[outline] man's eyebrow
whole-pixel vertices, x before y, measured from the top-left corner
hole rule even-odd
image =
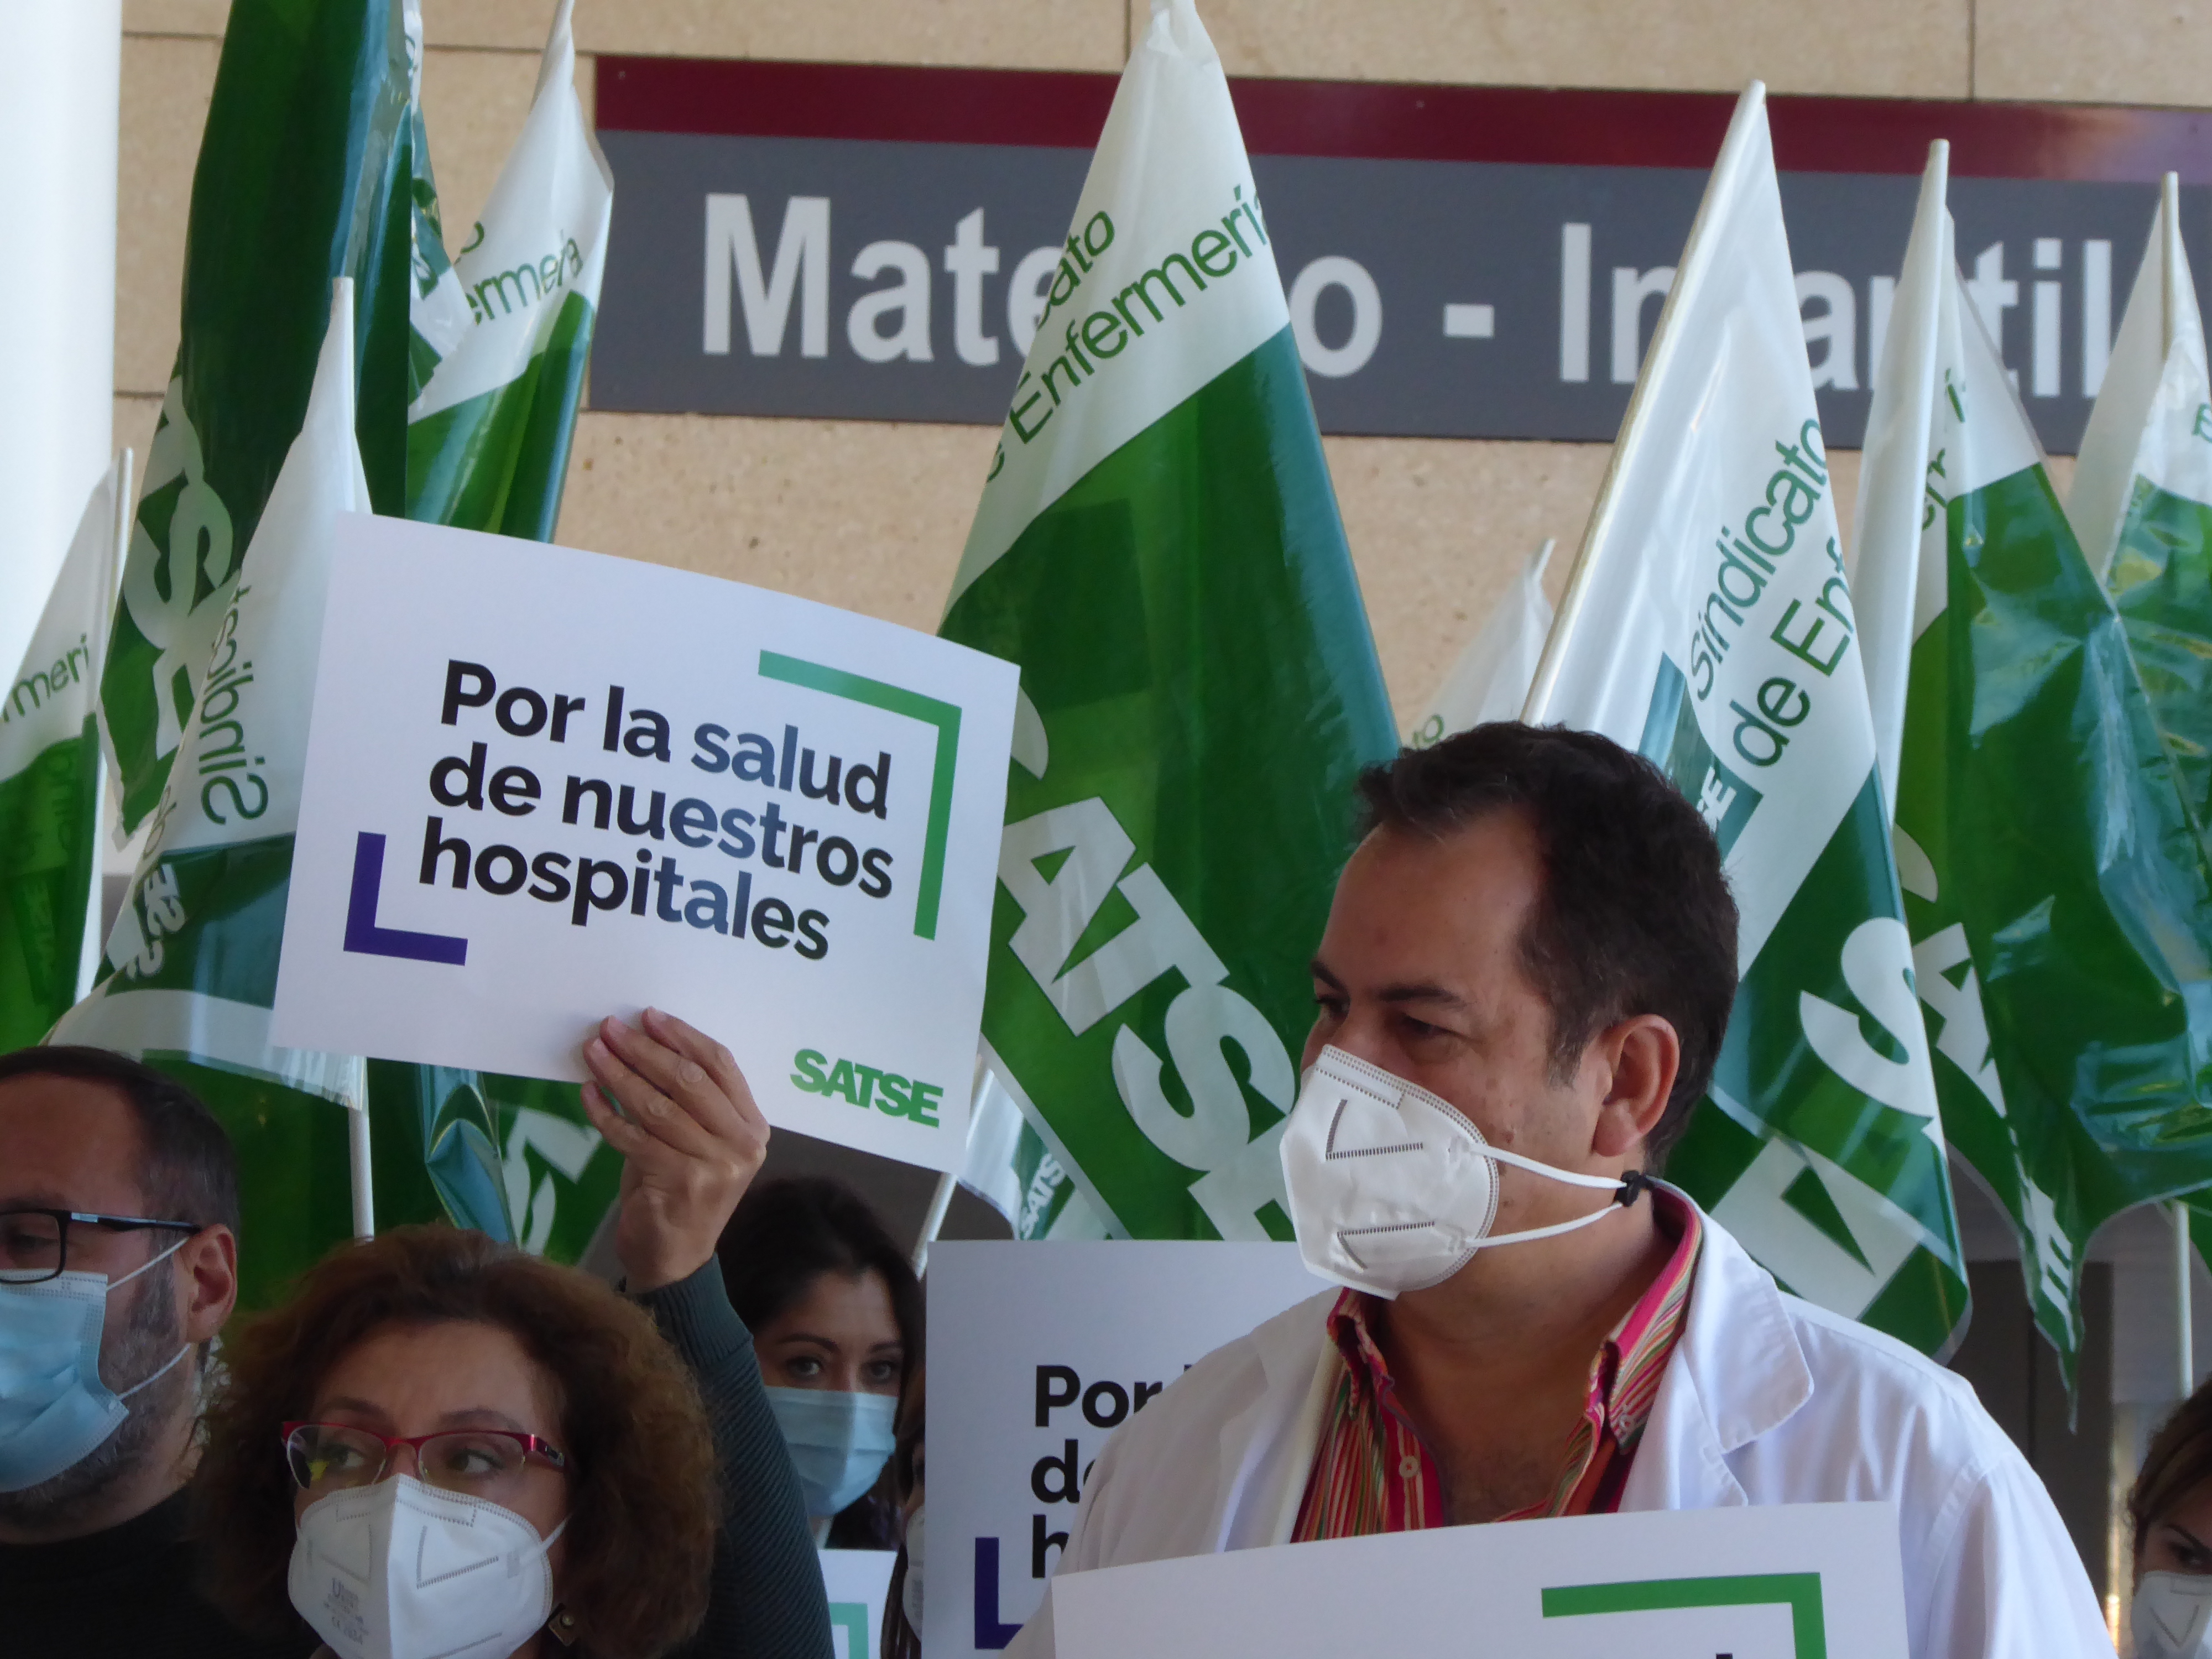
[[[34,1188],[25,1191],[0,1194],[0,1209],[18,1208],[60,1209],[76,1211],[82,1206],[69,1200],[58,1188]]]
[[[1433,982],[1413,982],[1386,987],[1375,994],[1378,1000],[1389,1004],[1423,1003],[1440,1004],[1457,1011],[1474,1012],[1474,1005],[1459,994]],[[1344,992],[1345,986],[1318,957],[1309,963],[1311,976],[1333,991]]]
[[[1386,987],[1376,993],[1377,1000],[1389,1004],[1423,1003],[1438,1003],[1462,1012],[1473,1012],[1473,1005],[1465,998],[1444,987],[1431,983],[1413,983]]]

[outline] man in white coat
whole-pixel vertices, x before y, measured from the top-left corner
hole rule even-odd
[[[1962,1381],[1889,1337],[1790,1296],[1686,1196],[1650,1178],[1709,1080],[1735,989],[1736,918],[1714,840],[1696,812],[1656,770],[1602,738],[1507,724],[1484,726],[1373,770],[1361,781],[1369,831],[1345,869],[1312,969],[1318,1011],[1283,1152],[1292,1217],[1309,1265],[1340,1285],[1209,1356],[1127,1423],[1097,1461],[1060,1571],[1329,1537],[1569,1514],[1875,1498],[1895,1504],[1914,1659],[2110,1655],[2110,1643],[2081,1563],[2041,1483]],[[1053,1651],[1050,1593],[1010,1653],[1043,1659]]]

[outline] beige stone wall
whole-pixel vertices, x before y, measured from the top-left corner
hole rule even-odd
[[[2212,6],[2203,0],[2109,0],[2094,9],[2045,0],[1865,0],[1825,9],[1774,0],[1200,0],[1233,74],[1725,90],[1758,75],[1778,92],[2188,103],[2212,101]],[[586,413],[579,433],[561,535],[574,545],[725,574],[926,627],[937,617],[991,450],[992,434],[980,428]],[[1604,446],[1334,438],[1327,446],[1393,698],[1408,724],[1528,551],[1550,536],[1571,554],[1605,463]],[[597,52],[1115,70],[1148,0],[578,0],[586,98]],[[176,347],[178,295],[191,169],[213,79],[227,0],[125,0],[117,366],[117,441],[144,452]],[[465,227],[485,197],[526,107],[551,0],[422,0],[428,44],[424,102],[448,225]],[[1856,458],[1839,465],[1839,497],[1848,512]]]

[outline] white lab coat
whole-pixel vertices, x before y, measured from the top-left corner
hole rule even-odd
[[[1620,1501],[1622,1511],[1887,1498],[1899,1512],[1908,1633],[1912,1659],[2112,1659],[2112,1644],[2081,1562],[2041,1482],[1962,1380],[1888,1336],[1784,1293],[1730,1235],[1708,1217],[1684,1330],[1666,1370]],[[1287,1542],[1310,1468],[1326,1397],[1341,1364],[1324,1330],[1334,1291],[1300,1304],[1206,1358],[1132,1419],[1105,1447],[1090,1479],[1060,1570],[1068,1571]],[[1052,1601],[1047,1600],[1009,1650],[1009,1659],[1052,1659]]]

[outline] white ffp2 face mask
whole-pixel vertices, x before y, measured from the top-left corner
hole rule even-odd
[[[2131,1603],[2130,1621],[2136,1659],[2212,1659],[2212,1577],[2160,1571],[2143,1573]]]
[[[904,1545],[907,1555],[907,1570],[902,1589],[902,1607],[910,1627],[918,1636],[922,1628],[925,1522],[925,1505],[918,1505],[906,1522]]]
[[[1491,1146],[1465,1115],[1438,1096],[1331,1046],[1325,1048],[1304,1079],[1280,1146],[1291,1214],[1305,1265],[1324,1279],[1387,1298],[1438,1284],[1461,1268],[1480,1248],[1553,1237],[1603,1219],[1614,1206],[1557,1224],[1492,1237],[1498,1201],[1497,1163],[1506,1163],[1560,1182],[1610,1193],[1620,1206],[1631,1203],[1645,1182],[1639,1171],[1618,1178],[1565,1171]]]
[[[506,1659],[546,1624],[553,1611],[551,1577],[546,1554],[567,1522],[543,1539],[526,1518],[488,1500],[434,1490],[410,1476],[401,1475],[319,1498],[301,1516],[287,1583],[292,1604],[341,1659]]]

